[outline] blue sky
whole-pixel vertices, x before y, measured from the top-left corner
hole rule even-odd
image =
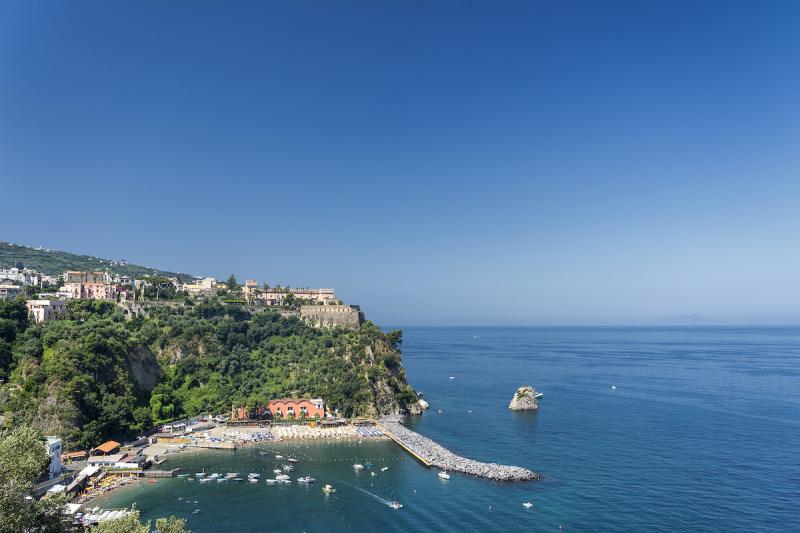
[[[5,1],[0,9],[0,239],[128,260],[169,269],[306,286],[333,286],[346,301],[361,304],[370,317],[382,324],[623,324],[681,321],[680,316],[698,313],[710,322],[800,323],[800,2],[534,2],[55,2]]]

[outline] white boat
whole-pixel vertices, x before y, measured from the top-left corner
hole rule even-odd
[[[438,473],[438,477],[442,479],[448,480],[450,479],[450,475],[445,471],[441,471]]]
[[[283,456],[281,455],[275,455],[275,458],[278,459],[283,459]]]
[[[315,478],[313,478],[309,476],[303,476],[305,477],[301,477],[297,478],[297,481],[302,483],[306,483],[310,484],[315,482]]]
[[[289,472],[294,470],[294,467],[291,465],[284,465],[283,468],[283,470]]]
[[[285,481],[290,480],[290,476],[283,474],[278,474],[275,479],[279,481]]]
[[[248,478],[253,478],[257,479],[260,478],[260,474],[258,473],[249,473],[248,476]]]
[[[390,503],[389,502],[388,506],[394,509],[400,509],[404,506],[402,504],[396,501],[394,501]]]
[[[256,478],[249,478],[249,482],[252,483],[257,483],[260,481]]]
[[[225,476],[227,479],[231,479],[235,478],[239,476],[239,473],[235,472],[230,472],[225,475]]]
[[[455,379],[455,377],[453,376],[449,376],[450,381],[451,380]]]
[[[200,473],[196,473],[195,476],[196,478],[200,478],[206,476],[206,473],[204,472],[198,472]]]
[[[287,461],[291,463],[297,463],[298,461],[297,459],[293,458],[287,458]]]
[[[220,474],[216,473],[212,473],[209,477],[211,479],[215,479],[220,477]]]
[[[534,395],[535,399],[539,399],[543,397],[543,393],[542,392],[538,392]]]
[[[383,472],[388,470],[390,468],[388,467],[384,467],[382,468],[381,469],[382,473]]]
[[[374,472],[370,472],[370,473],[372,477],[376,477],[378,475]]]
[[[275,479],[269,478],[271,479],[266,479],[266,483],[269,484],[274,484],[278,481]]]
[[[533,507],[533,504],[530,502],[524,502],[523,505],[526,509]]]
[[[280,474],[283,472],[279,469],[275,469],[272,471],[276,474]]]
[[[361,464],[355,463],[357,464],[353,464],[353,468],[356,470],[361,470],[365,467]]]
[[[322,491],[327,494],[335,493],[336,491],[336,489],[332,486],[328,484],[327,484],[323,486]]]

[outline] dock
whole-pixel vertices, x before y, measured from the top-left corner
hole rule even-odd
[[[379,429],[390,438],[427,467],[434,467],[449,471],[453,471],[497,481],[521,481],[538,480],[541,476],[536,472],[522,467],[492,463],[486,463],[459,456],[430,439],[419,434],[403,426],[396,417],[385,417],[380,420]]]

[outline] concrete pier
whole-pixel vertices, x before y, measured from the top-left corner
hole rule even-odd
[[[402,447],[425,465],[434,467],[449,471],[454,471],[498,481],[523,481],[540,479],[540,474],[521,467],[481,462],[459,456],[453,453],[430,439],[410,430],[399,423],[399,419],[394,417],[385,417],[380,420],[379,428]]]

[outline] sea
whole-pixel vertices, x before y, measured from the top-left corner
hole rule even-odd
[[[408,421],[412,428],[462,455],[480,460],[523,466],[542,473],[540,482],[499,483],[451,473],[451,480],[443,480],[391,442],[324,442],[262,445],[231,451],[202,451],[176,455],[165,466],[191,471],[259,473],[265,478],[284,462],[274,455],[294,456],[300,460],[293,476],[310,475],[318,481],[312,486],[233,483],[200,484],[179,477],[121,489],[96,504],[108,509],[137,505],[144,519],[180,515],[195,533],[218,532],[461,531],[662,531],[667,532],[800,531],[800,327],[443,327],[439,328],[404,328],[403,355],[409,381],[431,405],[429,411]],[[544,394],[538,412],[510,412],[507,405],[520,385],[531,385]],[[372,470],[353,470],[353,463],[373,463]],[[335,494],[322,494],[325,483],[335,486]],[[404,504],[400,510],[387,506],[393,500]]]

